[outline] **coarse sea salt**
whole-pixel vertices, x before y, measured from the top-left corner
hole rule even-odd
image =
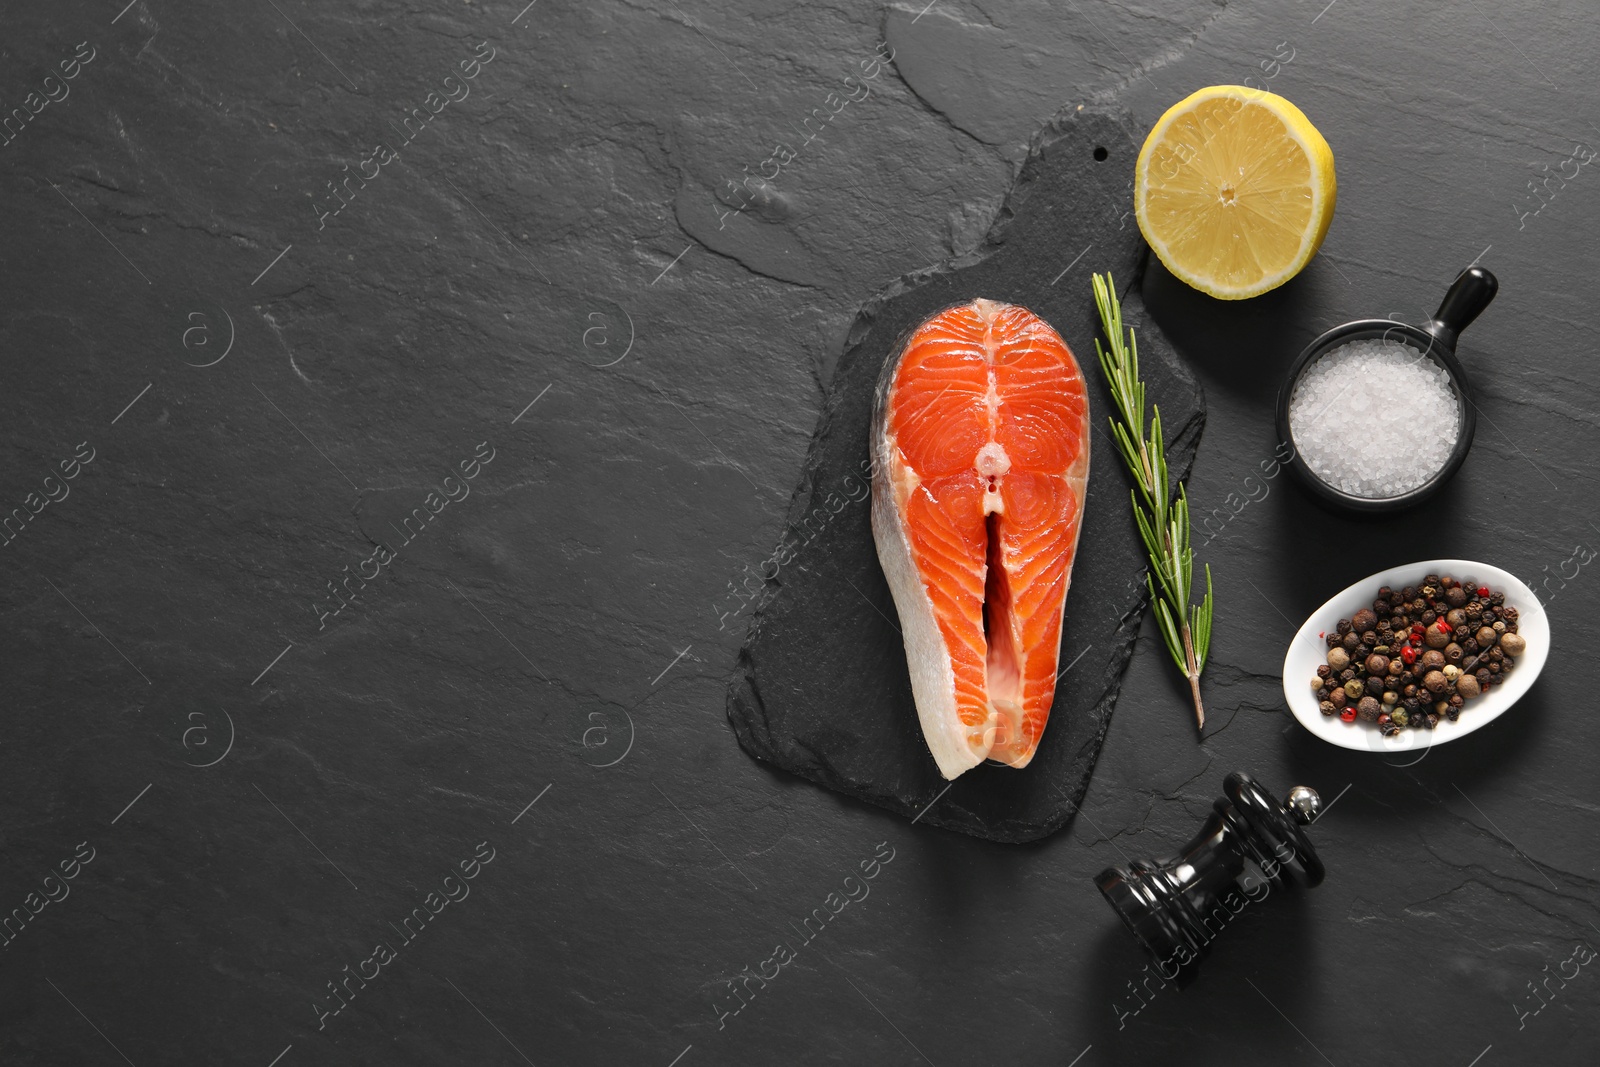
[[[1290,402],[1289,419],[1295,450],[1310,471],[1326,483],[1346,493],[1368,499],[1391,498],[1411,491],[1430,481],[1445,465],[1460,433],[1460,405],[1448,372],[1418,348],[1396,340],[1351,341],[1322,355],[1300,375]]]

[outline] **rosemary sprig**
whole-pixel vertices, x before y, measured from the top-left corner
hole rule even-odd
[[[1114,439],[1138,487],[1130,493],[1135,519],[1151,563],[1147,578],[1162,635],[1174,661],[1190,683],[1198,730],[1204,727],[1204,711],[1199,682],[1206,661],[1212,629],[1213,601],[1211,574],[1207,563],[1205,596],[1199,605],[1190,605],[1193,566],[1188,503],[1183,485],[1178,483],[1176,499],[1172,496],[1158,406],[1152,408],[1148,437],[1145,431],[1145,386],[1140,378],[1136,339],[1131,328],[1124,333],[1121,308],[1110,274],[1093,274],[1093,288],[1101,322],[1109,342],[1109,350],[1095,340],[1098,357],[1120,418],[1109,418]]]

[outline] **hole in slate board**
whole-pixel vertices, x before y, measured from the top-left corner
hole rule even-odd
[[[1096,161],[1105,161],[1108,157],[1108,150],[1103,146],[1096,146],[1093,152],[1093,156]]]

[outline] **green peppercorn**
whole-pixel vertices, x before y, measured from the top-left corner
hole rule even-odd
[[[1349,700],[1359,700],[1364,692],[1364,685],[1359,681],[1353,679],[1345,683],[1344,690]]]
[[[1390,712],[1391,722],[1396,725],[1401,727],[1408,726],[1410,719],[1410,713],[1403,707],[1394,709]]]

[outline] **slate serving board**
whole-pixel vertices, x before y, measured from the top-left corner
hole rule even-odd
[[[1138,148],[1122,112],[1084,108],[1061,113],[1039,132],[992,229],[974,253],[897,281],[858,312],[823,409],[779,545],[761,573],[766,580],[730,689],[726,711],[746,752],[829,788],[933,825],[1000,842],[1023,842],[1049,835],[1066,824],[1086,790],[1147,605],[1146,563],[1127,500],[1131,485],[1106,429],[1109,403],[1093,344],[1100,331],[1089,280],[1091,272],[1111,270],[1122,296],[1125,321],[1136,330],[1148,398],[1162,409],[1174,477],[1187,476],[1205,421],[1202,390],[1144,315],[1137,287],[1146,249],[1132,214],[1131,172]],[[910,329],[940,308],[981,296],[1024,305],[1050,322],[1068,342],[1088,379],[1094,429],[1086,512],[1063,623],[1062,675],[1041,747],[1028,768],[982,765],[947,784],[920,735],[895,608],[876,557],[865,478],[873,389],[882,368]]]

